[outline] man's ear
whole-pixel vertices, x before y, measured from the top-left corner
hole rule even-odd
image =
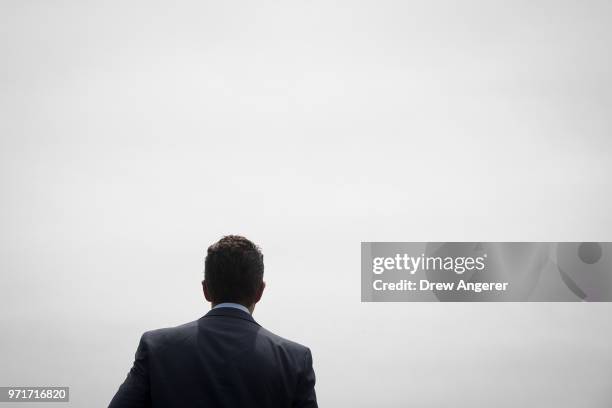
[[[202,282],[203,291],[205,299],[209,302],[212,302],[208,288],[207,283],[204,279]]]
[[[260,286],[257,292],[255,299],[255,303],[259,302],[262,296],[266,285],[265,281],[262,281]]]

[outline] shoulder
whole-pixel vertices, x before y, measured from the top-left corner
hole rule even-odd
[[[280,336],[262,327],[257,331],[257,340],[254,346],[252,355],[256,358],[261,367],[269,366],[273,372],[280,370],[281,372],[298,374],[308,372],[312,364],[312,357],[310,349],[307,346]]]
[[[162,328],[152,330],[144,332],[141,338],[141,342],[150,347],[160,346],[189,340],[195,337],[197,333],[197,320],[177,326]]]
[[[259,335],[263,338],[265,338],[267,342],[276,348],[279,348],[289,353],[298,357],[304,358],[306,355],[310,355],[310,349],[306,346],[291,340],[285,338],[275,334],[268,330],[262,327],[259,331]]]

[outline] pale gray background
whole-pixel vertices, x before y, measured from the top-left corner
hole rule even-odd
[[[313,348],[321,407],[609,407],[612,403],[612,304],[360,304],[360,241],[611,241],[612,3],[607,1],[239,2],[106,2],[17,0],[0,2],[0,148],[1,184],[0,385],[69,385],[74,407],[105,406],[128,371],[141,332],[194,319],[208,311],[199,289],[205,248],[225,233],[242,233],[256,241],[265,250],[267,291],[255,315],[264,326]]]

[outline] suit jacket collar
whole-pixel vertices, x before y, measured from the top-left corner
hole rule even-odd
[[[242,319],[253,323],[258,324],[254,319],[251,314],[245,312],[241,310],[235,308],[225,307],[218,308],[212,309],[203,317],[218,317],[216,316]]]

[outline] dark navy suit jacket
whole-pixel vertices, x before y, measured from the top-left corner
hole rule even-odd
[[[311,353],[308,348],[275,335],[259,325],[250,314],[236,308],[215,308],[198,320],[177,327],[155,330],[144,333],[136,352],[134,364],[125,380],[110,403],[109,408],[163,407],[168,408],[174,407],[187,408],[193,407],[212,408],[270,407],[275,408],[303,407],[316,408],[315,381]]]

